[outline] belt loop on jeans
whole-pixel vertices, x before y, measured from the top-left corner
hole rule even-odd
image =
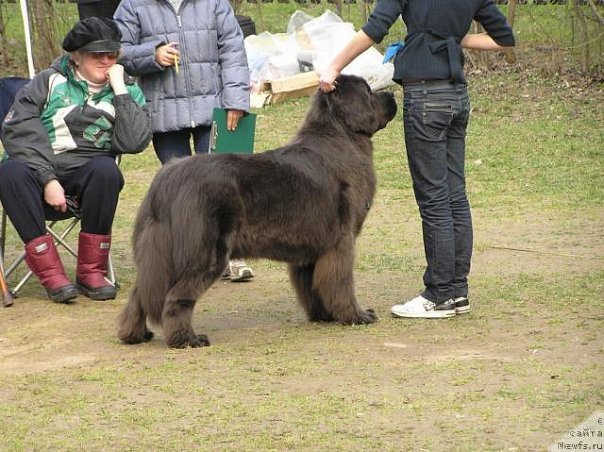
[[[424,95],[427,95],[428,91],[427,90],[427,85],[425,80],[422,80],[421,82],[423,89],[423,91],[422,91]]]

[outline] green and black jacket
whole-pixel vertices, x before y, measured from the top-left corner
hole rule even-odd
[[[109,84],[99,93],[89,94],[87,82],[75,80],[74,69],[67,54],[55,60],[50,68],[39,73],[18,94],[13,105],[2,126],[2,141],[8,158],[24,162],[35,171],[41,187],[51,180],[67,175],[84,164],[91,158],[98,155],[109,155],[114,156],[127,153],[138,153],[145,149],[151,139],[150,119],[145,106],[145,99],[140,87],[127,79],[127,94],[115,96]]]

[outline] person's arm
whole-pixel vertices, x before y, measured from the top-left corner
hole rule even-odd
[[[222,107],[228,110],[231,125],[235,125],[239,118],[237,111],[246,112],[250,110],[250,76],[244,44],[243,34],[231,7],[227,0],[219,0],[216,5],[216,19],[218,38],[218,57],[220,68],[222,87],[221,99]]]
[[[336,56],[331,62],[327,69],[321,73],[319,81],[319,86],[322,91],[327,92],[335,89],[335,81],[343,69],[362,53],[371,47],[375,43],[363,30],[359,30],[349,42]]]
[[[124,67],[119,64],[115,64],[109,69],[108,78],[115,95],[113,103],[115,108],[115,119],[111,143],[112,152],[116,154],[133,153],[138,153],[144,150],[148,145],[151,140],[152,134],[150,124],[150,119],[145,106],[145,99],[143,94],[139,87],[133,84],[127,87],[124,80]]]
[[[319,86],[322,91],[327,92],[335,89],[335,80],[346,66],[351,63],[354,59],[373,45],[382,41],[395,21],[399,18],[407,3],[407,0],[398,0],[396,1],[378,1],[367,22],[353,37],[349,42],[336,56],[325,70],[321,71],[319,82]]]
[[[139,17],[135,12],[131,1],[122,1],[120,5],[117,9],[114,17],[122,35],[121,41],[122,45],[122,53],[119,61],[130,75],[137,76],[143,76],[151,73],[163,71],[165,67],[156,60],[156,53],[159,48],[163,48],[161,55],[168,52],[167,43],[159,38],[155,41],[151,41],[143,43],[140,42],[141,28]]]
[[[505,50],[509,46],[503,46],[498,44],[490,35],[485,32],[485,33],[468,34],[462,39],[461,44],[462,47],[467,49],[474,50],[491,50],[495,51],[500,50]]]
[[[473,47],[467,47],[462,44],[466,48],[482,50],[502,50],[503,48],[515,46],[515,40],[512,29],[508,23],[506,18],[492,0],[484,0],[482,5],[474,16],[474,20],[481,24],[490,40],[484,37],[479,34],[468,43]],[[475,35],[468,35],[471,37]]]
[[[48,94],[48,84],[50,75],[55,71],[46,70],[40,73],[18,93],[7,117],[2,125],[2,141],[6,152],[10,159],[20,161],[28,165],[34,172],[41,188],[45,186],[49,181],[56,178],[54,166],[54,155],[48,134],[41,120],[41,115],[45,105]]]

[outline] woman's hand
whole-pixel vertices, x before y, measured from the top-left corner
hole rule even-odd
[[[58,180],[54,179],[46,183],[44,187],[44,198],[45,202],[51,206],[54,210],[62,212],[66,212],[67,206],[63,187],[61,185]]]
[[[245,111],[239,110],[228,110],[227,115],[227,130],[231,131],[235,130],[238,124],[239,119],[243,116],[244,112]]]
[[[180,54],[179,50],[177,49],[178,43],[176,42],[170,42],[170,43],[157,47],[155,54],[155,59],[160,66],[168,67],[177,65]]]
[[[107,72],[107,77],[115,95],[126,94],[127,91],[124,79],[124,67],[119,64],[113,64]]]
[[[339,71],[330,65],[327,70],[322,73],[319,79],[319,88],[324,92],[328,92],[334,90],[336,87],[336,78],[340,75],[340,71]]]

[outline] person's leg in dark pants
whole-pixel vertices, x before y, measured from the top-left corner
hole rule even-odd
[[[207,153],[209,152],[209,147],[211,131],[211,126],[199,126],[192,130],[195,152],[198,154]]]
[[[71,175],[68,180],[61,181],[65,190],[66,195],[73,195],[79,201],[81,213],[81,231],[92,234],[107,235],[111,234],[111,229],[117,207],[120,192],[124,184],[123,176],[113,156],[98,156],[93,158]]]
[[[155,151],[162,165],[167,163],[171,159],[184,157],[192,155],[191,144],[190,146],[191,129],[184,129],[176,131],[154,133],[152,139]]]
[[[79,291],[86,296],[94,300],[106,300],[116,298],[116,288],[105,279],[111,243],[111,230],[120,192],[124,183],[123,177],[113,157],[109,156],[97,156],[81,167],[74,173],[64,185],[66,194],[75,196],[79,201],[80,205],[82,225],[78,243],[78,255],[76,273],[76,284]]]
[[[76,288],[66,276],[65,271],[52,236],[46,233],[43,191],[32,170],[22,162],[9,160],[0,166],[0,201],[18,234],[25,244],[25,261],[44,287],[50,299],[56,302],[67,302],[76,297],[78,293]]]
[[[35,238],[46,234],[43,194],[43,190],[35,177],[35,173],[25,164],[18,161],[9,160],[0,165],[0,201],[15,229],[23,242],[27,243]]]
[[[453,283],[455,271],[455,246],[453,228],[453,219],[450,203],[448,164],[447,160],[448,130],[453,118],[453,100],[448,96],[430,92],[416,101],[414,107],[406,116],[405,125],[405,138],[414,191],[421,215],[424,245],[427,263],[424,279],[425,289],[422,295],[432,302],[441,303],[453,297]]]
[[[453,284],[454,290],[453,298],[468,297],[468,276],[470,269],[473,245],[473,232],[471,211],[466,191],[465,176],[465,139],[470,111],[470,105],[467,91],[464,86],[460,99],[460,113],[454,117],[448,132],[447,158],[449,170],[449,179],[450,205],[453,218],[455,245],[455,276]]]
[[[449,132],[452,124],[460,113],[459,94],[454,85],[444,82],[434,85],[429,83],[411,88],[405,87],[404,102],[404,126],[406,147],[415,196],[422,220],[423,240],[427,266],[423,277],[425,288],[421,295],[406,303],[392,307],[392,314],[403,317],[448,317],[455,314],[453,303],[448,302],[453,299],[456,261],[456,247],[450,189]]]

